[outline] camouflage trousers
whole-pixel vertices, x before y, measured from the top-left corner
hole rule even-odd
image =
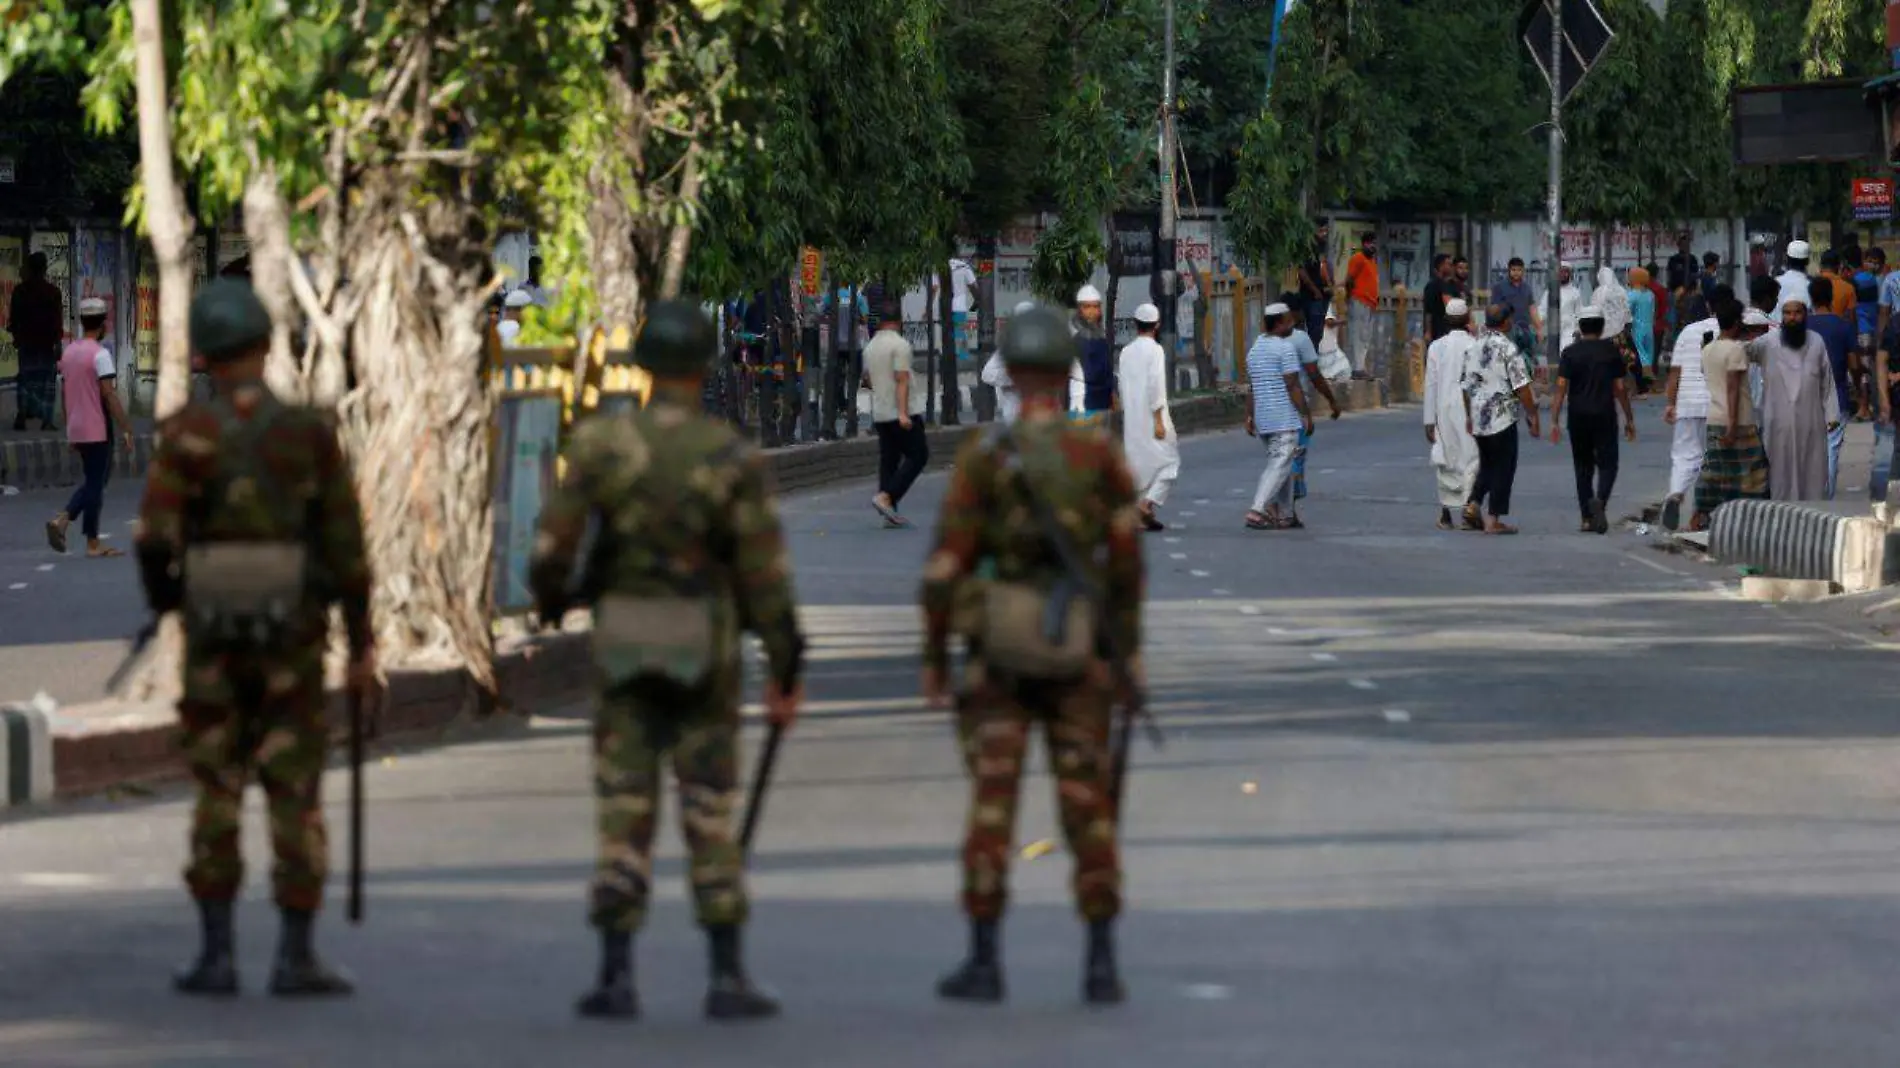
[[[603,697],[595,728],[595,784],[598,803],[599,855],[591,890],[590,922],[598,929],[636,931],[645,921],[651,895],[652,847],[661,808],[662,760],[669,752],[678,787],[683,834],[689,854],[689,876],[700,925],[743,924],[748,914],[742,856],[731,817],[739,792],[739,717],[736,691],[716,683],[712,694],[686,693],[670,687],[638,685]]]
[[[1073,890],[1078,911],[1089,920],[1114,918],[1121,908],[1121,877],[1114,815],[1109,795],[1111,702],[1107,691],[1095,682],[1057,684],[986,679],[981,667],[974,667],[959,719],[959,735],[973,792],[962,856],[964,873],[963,908],[974,919],[1000,919],[1007,901],[1006,885],[1021,782],[1030,735],[1037,724],[1041,724],[1057,785],[1060,821],[1074,863]]]
[[[238,662],[233,659],[188,656],[185,694],[178,706],[181,723],[181,749],[198,790],[190,831],[191,859],[184,876],[193,896],[201,900],[229,900],[238,896],[244,872],[240,841],[243,793],[253,773],[266,794],[270,832],[275,861],[272,873],[275,901],[283,908],[315,911],[321,906],[328,865],[327,834],[321,810],[320,789],[328,748],[321,666],[314,656],[303,662]]]

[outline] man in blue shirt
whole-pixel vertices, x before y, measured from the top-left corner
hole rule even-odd
[[[1826,495],[1828,499],[1834,498],[1838,476],[1839,456],[1844,439],[1846,415],[1852,411],[1849,369],[1859,352],[1857,324],[1833,313],[1830,306],[1835,280],[1817,276],[1810,281],[1810,294],[1813,302],[1808,321],[1808,329],[1823,340],[1825,344],[1842,417],[1828,431],[1827,476]]]
[[[1298,350],[1291,339],[1295,317],[1286,304],[1277,302],[1265,308],[1265,331],[1257,338],[1247,356],[1250,411],[1247,422],[1248,434],[1261,438],[1269,458],[1258,485],[1252,509],[1246,514],[1246,527],[1257,530],[1297,529],[1303,526],[1295,512],[1292,491],[1292,472],[1302,432],[1310,436],[1314,426],[1300,381],[1301,367]]]

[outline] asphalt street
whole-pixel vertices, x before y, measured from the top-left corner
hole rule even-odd
[[[1189,440],[1166,534],[1150,536],[1149,668],[1166,750],[1138,749],[1123,837],[1130,899],[1122,949],[1132,1002],[1104,1012],[1079,1005],[1080,928],[1067,907],[1067,856],[1035,847],[1018,863],[1004,942],[1012,1001],[993,1009],[938,1004],[930,988],[962,950],[955,857],[966,792],[947,721],[916,702],[916,581],[928,534],[880,529],[862,485],[802,497],[786,505],[815,659],[807,718],[785,749],[753,869],[752,968],[788,999],[783,1020],[725,1030],[698,1020],[704,954],[685,902],[679,838],[663,833],[655,917],[638,945],[647,1018],[628,1027],[582,1023],[569,1010],[594,968],[582,894],[591,853],[585,715],[555,708],[512,734],[388,756],[371,769],[371,915],[360,930],[327,920],[322,941],[362,982],[353,1002],[279,1005],[259,994],[272,940],[261,811],[253,799],[246,839],[252,886],[239,937],[249,996],[225,1005],[183,1001],[168,991],[167,970],[191,951],[195,931],[179,881],[187,811],[180,795],[60,806],[0,822],[0,1064],[42,1066],[825,1065],[1388,1068],[1891,1066],[1900,1044],[1900,829],[1890,652],[1809,614],[1736,600],[1732,573],[1661,554],[1630,531],[1579,536],[1566,449],[1525,442],[1514,539],[1439,532],[1416,408],[1323,422],[1312,450],[1305,532],[1248,532],[1240,522],[1264,455],[1238,432]],[[1652,404],[1613,513],[1659,495],[1668,445]],[[1056,835],[1050,783],[1038,758],[1017,834],[1025,848]],[[943,488],[940,474],[921,481],[905,510],[927,525]],[[31,555],[0,545],[0,572],[25,566]]]

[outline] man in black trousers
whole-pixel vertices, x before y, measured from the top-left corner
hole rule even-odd
[[[1551,443],[1561,443],[1562,431],[1559,417],[1568,399],[1568,417],[1578,500],[1582,516],[1581,533],[1608,533],[1607,506],[1619,469],[1616,407],[1622,408],[1624,440],[1636,441],[1636,428],[1624,379],[1624,362],[1614,343],[1602,337],[1606,322],[1600,309],[1588,306],[1580,310],[1578,340],[1562,351],[1551,411]]]

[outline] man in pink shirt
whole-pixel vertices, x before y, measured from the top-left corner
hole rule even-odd
[[[48,542],[56,552],[67,552],[67,531],[73,519],[80,519],[88,544],[87,555],[94,558],[123,556],[120,550],[103,545],[100,536],[100,520],[105,486],[111,472],[112,438],[115,427],[127,451],[133,447],[132,427],[115,390],[116,369],[111,352],[102,343],[108,325],[108,307],[102,299],[90,298],[79,302],[79,314],[84,337],[66,346],[60,360],[69,445],[80,455],[85,480],[74,492],[66,507],[47,523]]]

